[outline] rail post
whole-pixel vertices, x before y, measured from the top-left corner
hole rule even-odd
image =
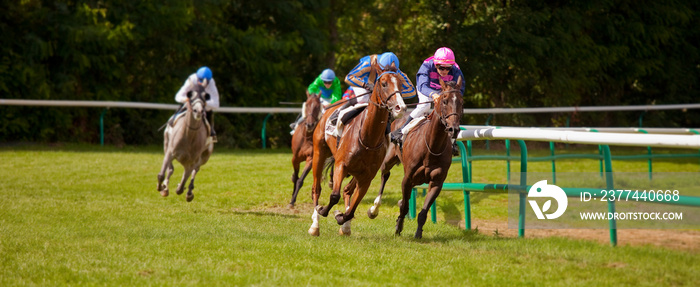
[[[469,163],[467,159],[468,154],[467,153],[463,141],[456,141],[457,145],[460,151],[461,162],[462,172],[462,177],[463,183],[471,183],[470,170]],[[471,219],[470,196],[470,192],[463,187],[462,189],[463,193],[464,200],[465,216],[465,229],[470,231],[471,227]]]
[[[556,184],[556,166],[555,151],[555,147],[554,142],[549,141],[550,149],[550,154],[552,158],[551,163],[553,180],[553,184]]]
[[[100,116],[100,142],[101,146],[104,146],[104,118],[106,113],[109,108],[104,108]]]
[[[613,174],[610,149],[608,145],[603,145],[602,148],[604,157],[605,165],[606,185],[608,190],[614,190]],[[609,221],[611,246],[617,246],[617,241],[616,222],[613,216]],[[613,200],[608,200],[608,211],[611,215],[615,213],[615,205]]]
[[[527,148],[523,140],[517,140],[521,150],[521,155],[520,186],[527,186]],[[525,209],[526,195],[527,189],[525,192],[519,191],[519,226],[518,235],[520,238],[524,237],[525,231]]]
[[[267,114],[263,121],[261,134],[262,142],[262,149],[266,149],[266,128],[267,122],[272,115],[271,113],[269,114]]]

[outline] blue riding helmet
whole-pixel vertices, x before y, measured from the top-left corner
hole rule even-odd
[[[382,70],[386,70],[388,66],[390,66],[393,62],[397,70],[399,69],[399,60],[397,56],[394,53],[390,52],[386,52],[378,56],[378,63],[379,65]]]
[[[203,82],[203,80],[207,79],[207,82],[210,82],[212,78],[212,72],[208,67],[204,66],[200,68],[199,68],[196,74],[199,82]]]
[[[329,82],[334,80],[336,77],[334,71],[330,69],[327,69],[323,70],[320,76],[321,80],[325,82]]]

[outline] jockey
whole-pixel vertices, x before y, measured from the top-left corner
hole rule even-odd
[[[424,116],[430,113],[430,104],[431,100],[435,102],[439,99],[441,88],[439,81],[441,79],[444,81],[455,81],[461,76],[463,80],[463,75],[459,67],[456,63],[454,54],[452,50],[446,47],[442,47],[437,50],[432,57],[427,58],[422,64],[416,76],[416,82],[418,98],[420,104],[410,114],[406,122],[400,127],[391,133],[391,141],[397,143],[401,142],[403,135],[401,131],[412,119]],[[462,85],[461,92],[464,93],[465,85]]]
[[[320,94],[320,99],[322,104],[324,108],[333,103],[341,99],[341,90],[340,81],[335,75],[334,71],[330,69],[325,69],[307,88],[309,94]]]
[[[323,110],[329,105],[341,99],[341,91],[340,80],[335,75],[334,71],[330,69],[326,69],[308,86],[307,90],[308,94],[319,94],[320,99]],[[292,131],[289,133],[293,136],[296,126],[304,120],[305,112],[305,102],[302,107],[302,112],[301,114],[294,123],[290,124]]]
[[[219,93],[215,81],[212,76],[212,72],[208,67],[204,66],[199,68],[196,73],[190,75],[175,96],[175,101],[184,104],[188,98],[188,93],[194,89],[195,85],[201,85],[205,87],[205,92],[209,95],[206,99],[206,118],[211,127],[211,135],[213,142],[217,142],[216,134],[213,127],[213,109],[219,108]],[[170,120],[175,119],[175,114]]]
[[[401,81],[401,94],[403,98],[410,98],[415,97],[416,91],[410,79],[399,68],[399,59],[393,52],[386,52],[385,53],[366,56],[360,59],[359,63],[346,76],[345,81],[354,91],[355,97],[349,100],[338,110],[342,110],[359,103],[368,103],[375,83],[380,75],[374,73],[371,67],[378,67],[380,73],[387,70],[392,64],[396,69]],[[349,113],[337,121],[336,127],[335,136],[339,136],[341,128],[354,116]]]

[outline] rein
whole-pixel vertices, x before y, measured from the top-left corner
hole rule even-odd
[[[379,96],[380,102],[379,104],[374,101],[375,100],[370,99],[369,103],[370,103],[381,109],[383,109],[387,111],[391,111],[391,109],[388,105],[388,101],[394,96],[398,94],[399,95],[402,93],[399,91],[394,91],[386,97],[386,100],[383,100],[381,96],[380,98]],[[358,137],[358,141],[362,147],[366,149],[367,150],[375,150],[383,146],[385,141],[381,141],[380,144],[375,147],[370,148],[363,143],[361,133]],[[396,74],[396,72],[390,71],[386,71],[381,74],[375,79],[375,83],[385,74]]]
[[[427,149],[431,155],[435,156],[439,156],[443,154],[447,148],[447,144],[440,153],[434,153],[429,146],[427,142],[427,137],[424,136],[424,142]]]
[[[441,124],[446,127],[447,125],[447,119],[452,116],[458,116],[460,115],[456,112],[445,115],[439,114],[439,119]],[[433,152],[427,142],[427,137],[423,137],[425,145],[429,153],[434,156],[438,156],[443,154],[447,148],[447,144],[440,153],[437,153]],[[451,90],[449,91],[444,91],[440,93],[440,97],[441,96],[446,93],[455,93],[459,91],[457,90]]]
[[[459,116],[459,115],[456,111],[455,113],[451,113],[447,115],[440,115],[439,118],[441,122],[444,126],[447,126],[447,119],[452,116]],[[456,93],[459,91],[457,90],[451,90],[449,91],[443,91],[438,95],[442,96],[443,94],[450,93]]]

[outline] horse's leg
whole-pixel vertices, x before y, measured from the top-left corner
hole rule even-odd
[[[410,182],[408,176],[404,176],[402,183],[402,199],[399,203],[400,208],[400,212],[399,216],[396,221],[395,235],[401,235],[403,228],[404,221],[405,217],[409,210],[409,202],[413,187]]]
[[[166,152],[164,158],[161,169],[157,176],[158,181],[158,185],[157,189],[163,197],[167,197],[169,194],[168,180],[173,170],[169,167],[172,166],[172,155]],[[166,170],[168,174],[166,178]]]
[[[429,187],[429,192],[426,196],[422,209],[417,217],[417,222],[418,226],[414,237],[418,239],[422,238],[423,227],[427,219],[427,214],[432,204],[433,204],[440,193],[442,188],[442,182],[437,182],[431,181]]]
[[[387,182],[390,176],[390,170],[399,162],[399,158],[393,154],[393,148],[387,154],[380,168],[381,174],[381,181],[380,190],[378,195],[375,199],[372,208],[371,206],[367,213],[369,218],[372,219],[376,218],[378,215],[382,197],[386,182]]]
[[[328,186],[331,190],[333,188],[334,176],[334,169],[331,169],[330,172]]]
[[[171,177],[174,172],[174,167],[171,160],[169,164],[167,169],[164,183],[166,190],[169,190],[169,181]]]
[[[177,195],[181,195],[184,191],[184,188],[187,180],[192,172],[192,167],[188,166],[186,166],[181,180],[177,187],[176,192]]]
[[[312,191],[312,200],[315,208],[311,218],[312,218],[312,224],[308,231],[309,234],[313,236],[320,236],[319,225],[319,216],[317,208],[318,206],[318,202],[321,192],[321,181],[323,173],[323,166],[330,152],[326,150],[320,150],[326,147],[317,148],[315,144],[314,153],[311,166],[313,171],[312,174],[313,178]]]
[[[337,213],[335,217],[339,225],[341,225],[350,220],[354,217],[354,214],[360,202],[366,193],[371,183],[371,179],[364,180],[354,177],[357,181],[357,187],[350,201],[350,205],[348,209],[346,209],[345,213],[338,214]]]
[[[340,194],[342,186],[342,182],[346,174],[346,172],[342,164],[343,163],[335,162],[334,172],[333,177],[333,188],[330,197],[328,205],[323,207],[317,207],[319,214],[325,217],[329,214],[329,212],[332,208],[334,206],[339,202],[341,196]]]
[[[350,207],[350,201],[353,194],[357,186],[357,180],[353,177],[349,183],[344,187],[343,191],[343,195],[345,206],[346,212]],[[340,227],[339,234],[342,235],[351,235],[351,220],[348,220]],[[340,212],[336,211],[336,215]]]
[[[192,170],[191,174],[191,178],[190,183],[188,189],[187,196],[186,198],[187,202],[191,202],[193,200],[194,196],[193,192],[194,186],[195,177],[200,167],[198,166]]]
[[[298,175],[300,164],[299,160],[298,162],[295,155],[292,161],[293,169],[293,173],[291,179],[293,183],[294,187],[293,194],[292,192],[292,197],[289,204],[288,203],[288,208],[293,209],[296,199],[298,191],[298,181],[299,177]],[[307,167],[309,167],[308,163],[307,162]]]

